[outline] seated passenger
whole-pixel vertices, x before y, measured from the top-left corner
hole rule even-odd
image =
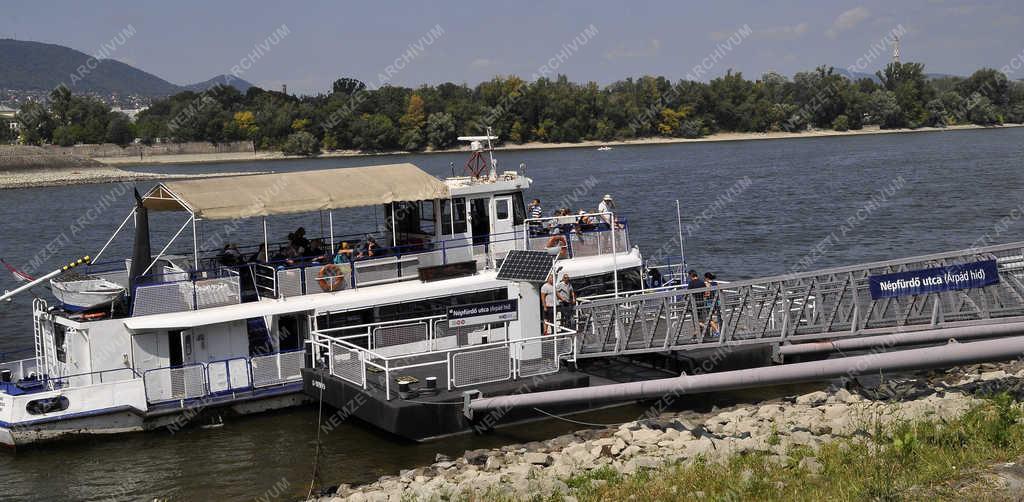
[[[354,254],[354,250],[350,246],[348,242],[342,241],[339,246],[336,253],[331,261],[335,264],[340,264],[345,263],[352,260]]]
[[[379,247],[374,237],[368,234],[365,239],[359,244],[356,250],[356,258],[366,258],[375,256],[378,252]]]
[[[217,258],[219,263],[224,266],[234,266],[242,263],[242,256],[236,245],[231,243],[229,243],[224,246],[223,250],[219,253]]]
[[[304,227],[300,227],[293,233],[289,234],[289,242],[301,256],[307,252],[310,248],[310,241],[305,236],[306,232]]]
[[[266,260],[266,243],[261,243],[255,253],[249,256],[245,261],[248,263],[264,263]]]

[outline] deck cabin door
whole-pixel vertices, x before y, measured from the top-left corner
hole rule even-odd
[[[510,195],[506,196],[495,196],[493,199],[493,207],[491,212],[493,224],[493,231],[490,245],[492,254],[496,260],[502,260],[509,250],[514,249],[516,236],[513,218],[513,197]]]
[[[441,210],[438,217],[440,225],[442,245],[440,250],[442,254],[441,263],[447,264],[468,261],[473,259],[471,233],[468,225],[467,204],[465,197],[456,197],[441,200]]]

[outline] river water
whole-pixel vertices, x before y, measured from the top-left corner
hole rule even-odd
[[[631,219],[630,236],[646,255],[678,256],[675,200],[682,204],[685,256],[692,267],[732,280],[931,253],[1024,239],[1024,128],[777,140],[619,147],[607,152],[585,149],[499,152],[500,169],[513,169],[523,161],[535,183],[528,196],[541,198],[547,211],[561,205],[593,210],[604,193],[614,194],[619,211]],[[232,420],[221,428],[123,435],[115,438],[89,438],[0,454],[0,500],[62,499],[91,500],[296,498],[305,495],[312,474],[317,413],[312,407]],[[133,183],[0,190],[0,258],[40,275],[77,256],[96,253],[131,208]],[[486,437],[461,437],[423,445],[405,444],[358,423],[346,423],[322,438],[321,475],[327,483],[364,482],[375,477],[432,461],[435,453],[460,454],[463,450],[550,437],[572,429],[572,424],[550,421],[508,429]],[[154,167],[161,172],[284,171],[405,162],[411,162],[440,177],[450,173],[452,162],[460,172],[464,154],[431,154]],[[0,307],[0,352],[31,346],[30,299],[23,297]],[[181,214],[158,214],[152,220],[154,249],[162,246],[184,221]],[[307,215],[272,220],[271,233],[280,239],[299,224],[319,234],[320,217]],[[371,214],[356,211],[335,219],[337,233],[375,227]],[[586,419],[604,423],[634,419],[643,408],[632,406],[592,413]],[[258,242],[263,235],[256,221],[241,226],[232,240]],[[107,258],[130,255],[130,239],[122,237],[109,247]],[[13,288],[9,275],[1,274],[0,288]],[[201,226],[201,241],[218,229]],[[140,192],[153,184],[141,181]]]

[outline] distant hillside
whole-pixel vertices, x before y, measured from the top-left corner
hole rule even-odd
[[[91,56],[77,50],[54,44],[8,39],[0,39],[0,89],[33,90],[49,91],[64,82],[76,93],[85,93],[134,95],[155,97],[171,95],[186,90],[202,90],[225,80],[223,74],[203,82],[186,86],[180,86],[127,64],[111,59],[100,60],[84,77],[79,79],[78,68],[86,64]],[[253,85],[240,79],[232,79],[231,84],[243,92]]]
[[[218,85],[231,85],[244,94],[253,84],[239,78],[226,75],[220,75],[203,82],[182,86],[182,90],[189,90],[199,92]]]

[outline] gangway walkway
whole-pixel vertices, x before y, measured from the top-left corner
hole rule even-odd
[[[1018,322],[1024,320],[1024,241],[1002,245],[735,282],[714,287],[691,290],[679,287],[632,292],[613,297],[593,297],[582,300],[576,309],[576,324],[579,340],[577,358],[587,358],[756,344],[779,345],[983,324]],[[994,259],[999,279],[981,287],[882,297],[870,294],[869,277],[945,267],[945,271],[954,273],[965,268],[973,268]]]

